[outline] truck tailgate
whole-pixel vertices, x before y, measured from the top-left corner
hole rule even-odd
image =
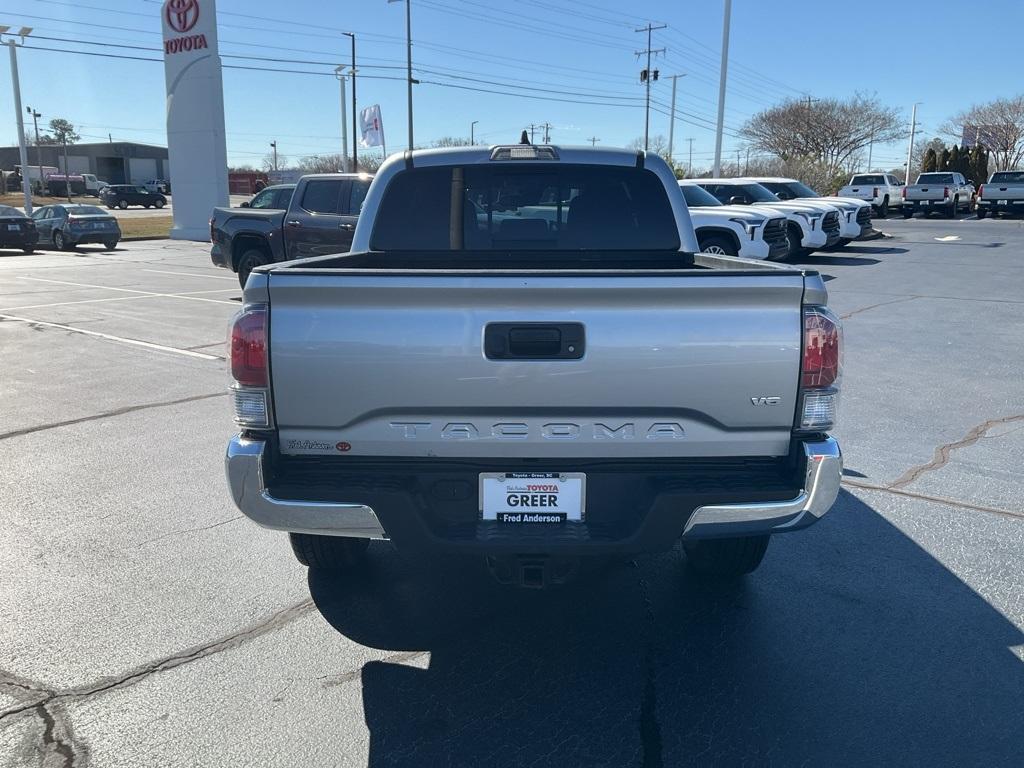
[[[664,274],[389,273],[351,270],[274,271],[269,275],[270,361],[274,413],[283,454],[403,457],[615,457],[620,443],[628,457],[780,456],[789,452],[800,368],[803,280],[801,273],[679,272]],[[495,348],[484,341],[511,344],[530,359],[492,359]],[[574,357],[554,359],[571,345]]]

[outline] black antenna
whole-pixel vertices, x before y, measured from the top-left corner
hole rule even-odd
[[[530,143],[528,133],[525,129],[522,132],[520,142],[518,143],[525,145],[529,145]]]

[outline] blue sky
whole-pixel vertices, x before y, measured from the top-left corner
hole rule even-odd
[[[652,88],[651,133],[667,135],[671,74],[686,74],[678,83],[675,153],[684,163],[692,136],[694,166],[708,166],[713,155],[722,0],[653,0],[635,5],[603,0],[518,0],[501,4],[483,0],[412,0],[415,75],[424,83],[415,87],[415,130],[417,144],[445,136],[467,136],[474,119],[478,138],[491,142],[514,142],[525,124],[550,122],[552,142],[577,145],[597,136],[603,146],[622,145],[643,134],[643,93],[635,51],[645,47],[646,36],[632,31],[649,20],[669,27],[654,33],[654,47],[668,50],[654,62],[662,77]],[[847,97],[859,89],[909,113],[911,103],[919,100],[919,129],[926,138],[936,134],[943,120],[968,104],[1024,91],[1018,50],[1012,45],[974,46],[982,35],[1024,29],[1024,3],[1014,0],[987,2],[979,13],[959,2],[839,2],[831,0],[734,0],[726,128],[734,132],[750,115],[788,97]],[[230,162],[259,164],[273,139],[288,158],[340,151],[339,96],[333,66],[348,63],[349,43],[341,31],[356,31],[360,66],[359,107],[380,103],[390,149],[406,143],[404,4],[373,0],[326,3],[309,0],[217,0]],[[9,0],[0,6],[0,24],[34,26],[33,36],[19,54],[23,101],[49,117],[64,116],[79,126],[85,142],[114,139],[165,143],[163,63],[66,53],[76,51],[160,59],[160,4],[154,0]],[[17,141],[6,55],[0,66],[0,144]],[[904,144],[875,149],[875,164],[893,168],[903,162]],[[727,155],[745,144],[727,132],[724,145]],[[950,35],[959,18],[973,36]],[[255,72],[237,66],[286,69],[302,72]],[[983,49],[984,74],[972,65]]]

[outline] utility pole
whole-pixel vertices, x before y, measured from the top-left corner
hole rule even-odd
[[[692,154],[693,144],[694,138],[687,138],[689,145],[689,150],[688,165],[687,176],[692,178]]]
[[[6,43],[9,48],[10,60],[19,145],[19,156],[22,172],[22,180],[25,214],[31,216],[32,208],[31,188],[27,172],[28,165],[20,89],[20,85],[16,52],[17,44],[12,36]],[[23,40],[31,32],[31,28],[23,28],[19,33]],[[8,30],[4,27],[3,32]]]
[[[911,182],[911,164],[916,128],[916,108],[921,102],[913,104],[912,111],[912,125],[910,135],[907,158],[905,183],[910,186]]]
[[[646,84],[645,110],[644,150],[648,151],[649,141],[650,84],[653,78],[651,70],[651,58],[652,54],[665,53],[665,48],[654,50],[651,49],[652,39],[652,31],[667,28],[667,25],[663,24],[655,26],[649,23],[646,27],[635,29],[636,33],[647,32],[647,45],[645,51],[637,51],[635,55],[640,56],[646,54],[646,67],[642,75],[642,79]]]
[[[723,34],[721,62],[717,121],[713,176],[719,178],[721,167],[721,153],[724,124],[724,112],[727,76],[728,53],[731,17],[731,0],[725,0],[724,5]]]
[[[334,70],[340,84],[340,103],[341,125],[342,153],[341,152],[342,166],[342,171],[347,173],[349,164],[348,150],[347,107],[344,67],[339,66]]]
[[[42,188],[43,184],[43,172],[41,148],[39,139],[38,120],[42,115],[31,107],[27,105],[26,112],[32,116],[34,125],[35,141],[37,152],[37,161],[39,172],[40,187]]]
[[[744,175],[746,176],[749,172],[750,147],[748,146],[746,149],[746,157],[744,169]]]
[[[676,108],[677,78],[686,76],[686,75],[675,74],[671,76],[672,80],[672,91],[670,115],[670,126],[668,148],[668,154],[671,161],[673,155],[674,139],[674,127]]]
[[[819,99],[815,99],[808,95],[807,94],[806,100],[807,104],[806,117],[805,123],[807,136],[809,138],[811,131],[811,115],[812,103],[819,101]],[[804,148],[809,148],[809,146]]]
[[[273,151],[273,169],[276,173],[278,170],[277,142],[276,140],[269,143]]]
[[[553,127],[550,123],[546,122],[540,126],[544,128],[544,135],[543,144],[550,144],[550,130],[552,126]]]
[[[63,152],[64,158],[64,174],[66,198],[68,203],[72,203],[70,183],[70,175],[67,148],[67,138],[66,133],[62,135]]]
[[[343,32],[342,35],[350,37],[351,41],[351,66],[352,88],[351,102],[352,110],[352,163],[351,172],[358,173],[359,168],[358,159],[357,105],[356,96],[356,37],[354,33],[347,32]]]
[[[533,144],[535,143],[535,131],[537,127],[542,127],[531,123],[526,127],[530,132],[530,143]]]
[[[596,143],[601,140],[600,138],[596,137],[591,137],[587,140],[591,141],[592,147],[596,146]]]
[[[471,122],[470,143],[471,145],[475,145],[475,126],[480,121],[475,120]]]
[[[408,148],[411,152],[414,146],[413,119],[413,94],[412,89],[415,82],[412,75],[412,53],[411,30],[411,0],[388,0],[389,3],[394,2],[405,2],[406,6],[407,68],[407,99],[408,121]]]
[[[873,139],[874,133],[872,132],[871,138],[869,142],[869,152],[866,171],[869,173],[871,172],[872,161],[873,147]]]
[[[740,172],[741,154],[741,148],[737,147],[736,152],[737,157],[736,168],[736,173],[738,176]]]

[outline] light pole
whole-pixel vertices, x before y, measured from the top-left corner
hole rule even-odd
[[[277,143],[276,140],[269,143],[273,151],[273,169],[276,173],[278,170],[277,144]]]
[[[11,38],[5,42],[9,49],[14,101],[16,113],[17,126],[19,145],[19,156],[22,172],[22,182],[25,213],[30,216],[32,212],[31,188],[27,172],[28,166],[26,142],[25,137],[16,50],[18,46],[13,36],[8,36]],[[23,40],[31,33],[32,27],[23,27],[15,34]],[[0,41],[4,34],[8,33],[9,27],[0,25]]]
[[[689,153],[688,164],[687,177],[692,177],[692,154],[693,144],[694,138],[687,138],[689,145]]]
[[[672,91],[670,115],[670,125],[668,151],[670,162],[673,155],[674,137],[674,127],[676,108],[677,78],[687,76],[684,74],[676,74],[671,76],[672,80]]]
[[[26,112],[32,116],[34,125],[35,140],[37,151],[37,161],[39,172],[40,187],[42,188],[43,182],[43,172],[41,148],[39,140],[38,122],[38,118],[42,116],[39,112],[35,111],[32,107],[26,105]]]
[[[344,67],[339,66],[335,68],[335,72],[340,84],[340,102],[341,124],[342,154],[341,152],[342,166],[342,171],[347,173],[349,164],[348,149],[348,138],[347,134],[348,128],[346,94]]]
[[[470,144],[475,146],[475,126],[480,121],[475,120],[471,122]]]
[[[912,108],[912,125],[910,135],[907,158],[906,177],[905,184],[910,185],[911,183],[911,163],[916,127],[916,107],[923,102],[916,102]]]
[[[724,110],[726,90],[729,39],[730,33],[731,7],[731,0],[725,0],[724,8],[722,52],[721,59],[718,107],[713,175],[716,178],[720,176],[721,168],[721,154],[724,123]]]
[[[357,120],[356,81],[356,37],[354,33],[344,32],[343,35],[348,36],[351,40],[351,66],[352,88],[351,102],[352,108],[352,165],[351,172],[358,173],[358,145]]]
[[[405,2],[406,8],[407,62],[407,100],[408,122],[408,149],[413,151],[414,143],[413,118],[413,94],[412,90],[414,81],[412,74],[412,53],[411,30],[411,0],[388,0],[389,3],[396,2]]]

